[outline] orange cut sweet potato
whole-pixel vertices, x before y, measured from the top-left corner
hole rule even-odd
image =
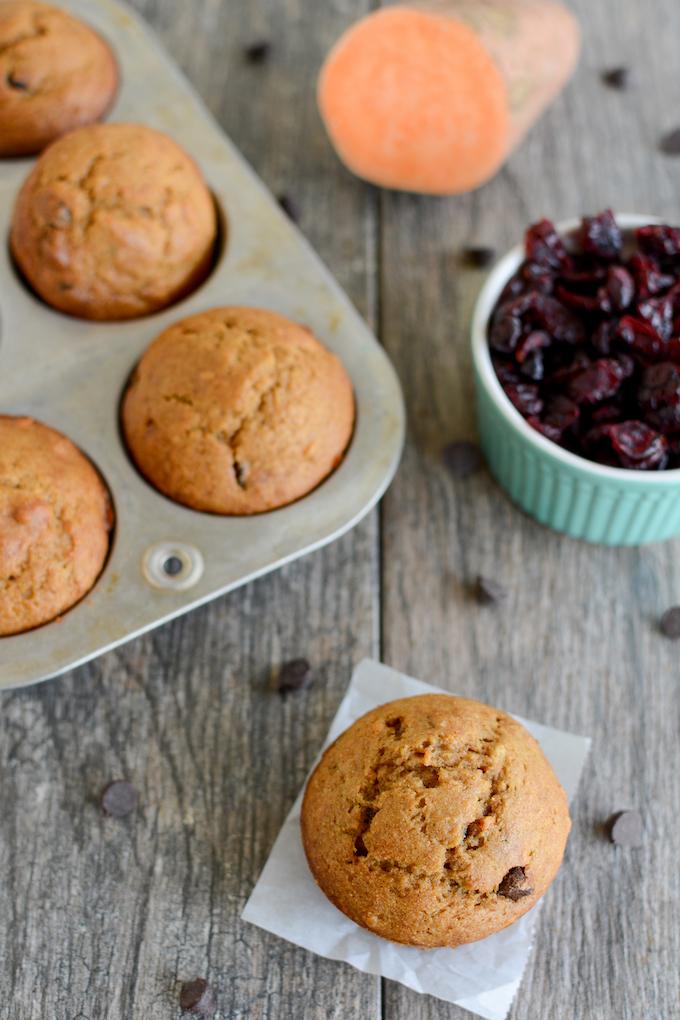
[[[318,105],[332,144],[347,167],[361,178],[385,187],[429,194],[453,194],[471,190],[491,178],[570,77],[579,56],[580,34],[576,19],[562,6],[552,0],[431,0],[427,2],[383,8],[356,22],[338,41],[326,59],[318,81]]]

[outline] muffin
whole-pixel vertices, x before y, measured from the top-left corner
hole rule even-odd
[[[95,122],[105,114],[113,102],[118,82],[117,65],[110,48],[96,32],[64,11],[32,0],[0,0],[0,157],[33,155],[68,131]]]
[[[477,702],[444,694],[412,697],[384,704],[360,718],[326,751],[305,790],[301,820],[303,844],[313,876],[328,898],[355,922],[388,940],[426,948],[451,947],[482,939],[510,925],[530,909],[545,892],[561,864],[570,825],[566,795],[534,738],[510,716]]]
[[[210,269],[217,232],[215,204],[198,168],[187,154],[167,136],[146,126],[131,124],[105,124],[78,129],[53,143],[42,155],[18,195],[11,230],[11,247],[16,263],[33,289],[54,308],[86,319],[123,320],[154,312],[181,298],[201,282]]]
[[[354,415],[353,387],[343,366],[306,328],[270,311],[244,307],[230,307],[211,310],[185,319],[167,328],[147,349],[136,368],[123,401],[122,420],[127,443],[138,468],[157,489],[174,500],[197,510],[230,515],[252,514],[281,507],[313,490],[340,462],[352,434]]]
[[[106,560],[113,517],[107,489],[90,461],[63,435],[30,418],[0,416],[0,636],[16,634],[48,622],[74,605],[92,588]]]

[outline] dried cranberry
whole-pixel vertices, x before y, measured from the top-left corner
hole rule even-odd
[[[529,333],[518,345],[515,352],[515,358],[518,363],[523,363],[531,353],[550,346],[551,340],[549,334],[544,331],[537,330]]]
[[[629,267],[634,279],[638,298],[642,299],[659,294],[673,285],[675,279],[671,274],[662,273],[658,264],[653,258],[636,252],[629,260]]]
[[[652,325],[647,321],[630,316],[625,316],[619,321],[616,331],[616,337],[621,343],[626,345],[638,356],[644,361],[655,361],[664,356],[666,345]]]
[[[618,320],[613,319],[602,321],[591,337],[591,343],[597,352],[605,356],[610,354],[614,345],[616,339],[618,324]]]
[[[656,298],[650,298],[639,303],[637,307],[638,315],[649,323],[660,338],[666,341],[670,339],[673,331],[673,298],[670,294],[664,297]]]
[[[581,343],[585,338],[586,332],[583,322],[572,311],[565,307],[556,299],[542,295],[535,295],[534,308],[532,314],[536,321],[557,341],[573,344]]]
[[[518,383],[516,384],[508,384],[505,389],[507,395],[513,404],[520,413],[526,417],[533,415],[539,415],[543,408],[543,402],[539,394],[539,389],[537,385],[526,383]]]
[[[623,416],[623,402],[619,400],[614,400],[595,407],[591,414],[591,421],[593,425],[619,422]]]
[[[520,276],[529,289],[534,290],[546,294],[553,294],[555,278],[552,271],[537,263],[529,261],[525,261],[520,270]]]
[[[608,294],[603,287],[594,296],[570,291],[566,287],[559,285],[556,290],[556,296],[559,301],[578,312],[588,315],[599,314],[609,314],[612,310],[612,305]]]
[[[632,420],[616,424],[601,425],[591,430],[585,438],[585,446],[602,462],[640,470],[658,470],[665,467],[668,459],[668,440],[642,421]]]
[[[489,338],[490,346],[495,350],[501,353],[513,353],[522,335],[522,323],[519,317],[504,313],[502,308],[495,318],[491,328]]]
[[[663,433],[670,434],[680,432],[680,366],[670,362],[662,362],[644,369],[637,395],[637,399],[647,422]]]
[[[619,389],[624,378],[624,373],[619,361],[603,358],[596,361],[586,368],[571,381],[568,386],[569,397],[577,404],[594,404],[608,399],[616,394]]]
[[[650,255],[663,260],[680,254],[680,228],[676,228],[666,225],[652,225],[637,228],[635,233],[639,249],[643,254]]]
[[[590,366],[592,362],[590,357],[583,350],[578,350],[571,361],[554,370],[551,375],[550,383],[564,387],[568,385],[570,381],[579,375],[582,371]]]
[[[515,363],[506,358],[502,358],[495,355],[492,358],[492,363],[497,376],[503,385],[520,382],[520,380]]]
[[[518,273],[507,282],[500,296],[498,303],[499,307],[513,300],[521,295],[526,289],[524,281]]]
[[[604,291],[608,297],[612,309],[616,312],[624,311],[630,306],[635,296],[635,283],[630,273],[623,266],[610,266],[608,272]]]
[[[611,210],[606,210],[595,217],[583,217],[579,238],[581,246],[584,252],[590,253],[602,259],[615,259],[620,256],[623,245],[622,234]]]
[[[525,241],[526,257],[528,261],[548,269],[559,270],[570,262],[563,240],[550,220],[544,219],[529,228],[526,234]]]

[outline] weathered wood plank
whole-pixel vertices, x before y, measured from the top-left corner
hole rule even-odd
[[[220,1018],[378,1018],[380,982],[304,952],[239,922],[239,914],[320,743],[357,659],[377,652],[377,515],[342,541],[40,689],[5,695],[0,702],[0,1014],[8,1020],[159,1020],[175,1015],[177,980],[206,974],[219,990]],[[315,112],[311,83],[322,53],[346,18],[365,11],[366,0],[346,0],[335,8],[261,0],[240,3],[137,0],[223,124],[275,193],[289,191],[299,209],[302,227],[369,319],[374,315],[375,197],[342,173],[325,142]],[[142,792],[139,815],[121,822],[103,819],[96,800],[104,783],[117,776],[129,776]],[[319,671],[314,687],[284,701],[267,686],[273,664],[302,653]],[[256,68],[243,63],[242,45],[261,37],[272,39],[271,60]]]
[[[565,217],[606,206],[678,218],[679,164],[654,152],[656,138],[676,123],[678,5],[669,0],[643,5],[617,0],[575,0],[585,33],[585,52],[576,80],[495,182],[469,197],[446,201],[383,196],[382,333],[406,388],[411,430],[405,462],[383,506],[384,661],[415,675],[526,715],[594,736],[593,751],[573,813],[574,825],[565,867],[544,906],[532,960],[512,1014],[513,1020],[558,1017],[571,1020],[678,1016],[680,942],[677,853],[680,780],[677,765],[680,705],[677,649],[655,631],[654,620],[665,607],[679,601],[680,541],[641,550],[598,550],[551,534],[516,511],[487,476],[455,483],[440,465],[438,450],[450,439],[475,435],[467,327],[481,276],[457,266],[456,255],[464,243],[491,243],[501,250],[516,241],[527,222],[541,216]],[[634,805],[642,808],[648,837],[643,850],[616,850],[599,834],[597,824],[614,810]],[[466,1013],[391,985],[386,988],[385,1018],[463,1018]],[[466,595],[464,584],[478,573],[496,576],[510,588],[507,604],[497,611],[479,609]],[[631,63],[636,84],[625,94],[605,90],[598,79],[601,68]]]

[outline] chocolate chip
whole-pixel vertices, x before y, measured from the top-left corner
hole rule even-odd
[[[299,212],[296,204],[288,194],[280,194],[277,199],[282,210],[284,211],[291,221],[297,223],[299,219]]]
[[[638,811],[631,810],[617,813],[610,819],[608,824],[610,840],[615,844],[619,846],[635,848],[643,845],[643,830],[642,819]]]
[[[105,813],[112,817],[123,818],[136,809],[139,799],[138,792],[132,784],[126,781],[120,780],[111,782],[104,790],[101,799],[101,804]]]
[[[12,88],[18,91],[29,91],[29,85],[25,82],[15,76],[14,72],[10,72],[6,77],[7,84]]]
[[[269,41],[265,40],[256,40],[247,46],[244,51],[244,55],[247,61],[252,64],[259,64],[266,61],[271,51],[271,45]]]
[[[619,90],[625,90],[630,83],[630,69],[624,66],[613,68],[603,71],[601,76],[603,83],[611,88]]]
[[[478,472],[483,464],[483,458],[480,449],[475,443],[467,441],[454,441],[445,446],[442,452],[442,458],[446,467],[456,479],[465,479]]]
[[[277,678],[277,686],[279,693],[284,695],[288,693],[302,689],[308,686],[311,681],[311,667],[309,662],[304,658],[298,658],[287,662],[282,665]]]
[[[468,246],[463,251],[463,257],[465,262],[472,267],[477,268],[487,268],[492,264],[496,256],[496,252],[494,248],[487,246]]]
[[[659,148],[663,154],[671,156],[680,156],[680,127],[669,132],[660,139]]]
[[[506,874],[499,885],[498,894],[513,901],[517,901],[533,893],[533,888],[528,886],[524,868],[522,867],[512,867]]]
[[[680,639],[680,606],[675,606],[668,609],[662,616],[659,622],[659,627],[662,634],[666,637],[672,640],[676,640]]]
[[[506,598],[507,594],[506,588],[499,582],[492,578],[486,577],[482,575],[478,575],[475,582],[474,589],[474,594],[477,600],[481,605],[490,606],[494,606],[501,602]]]
[[[192,981],[183,983],[180,992],[180,1006],[182,1010],[204,1018],[212,1017],[216,1008],[216,999],[213,989],[204,978],[197,978]]]

